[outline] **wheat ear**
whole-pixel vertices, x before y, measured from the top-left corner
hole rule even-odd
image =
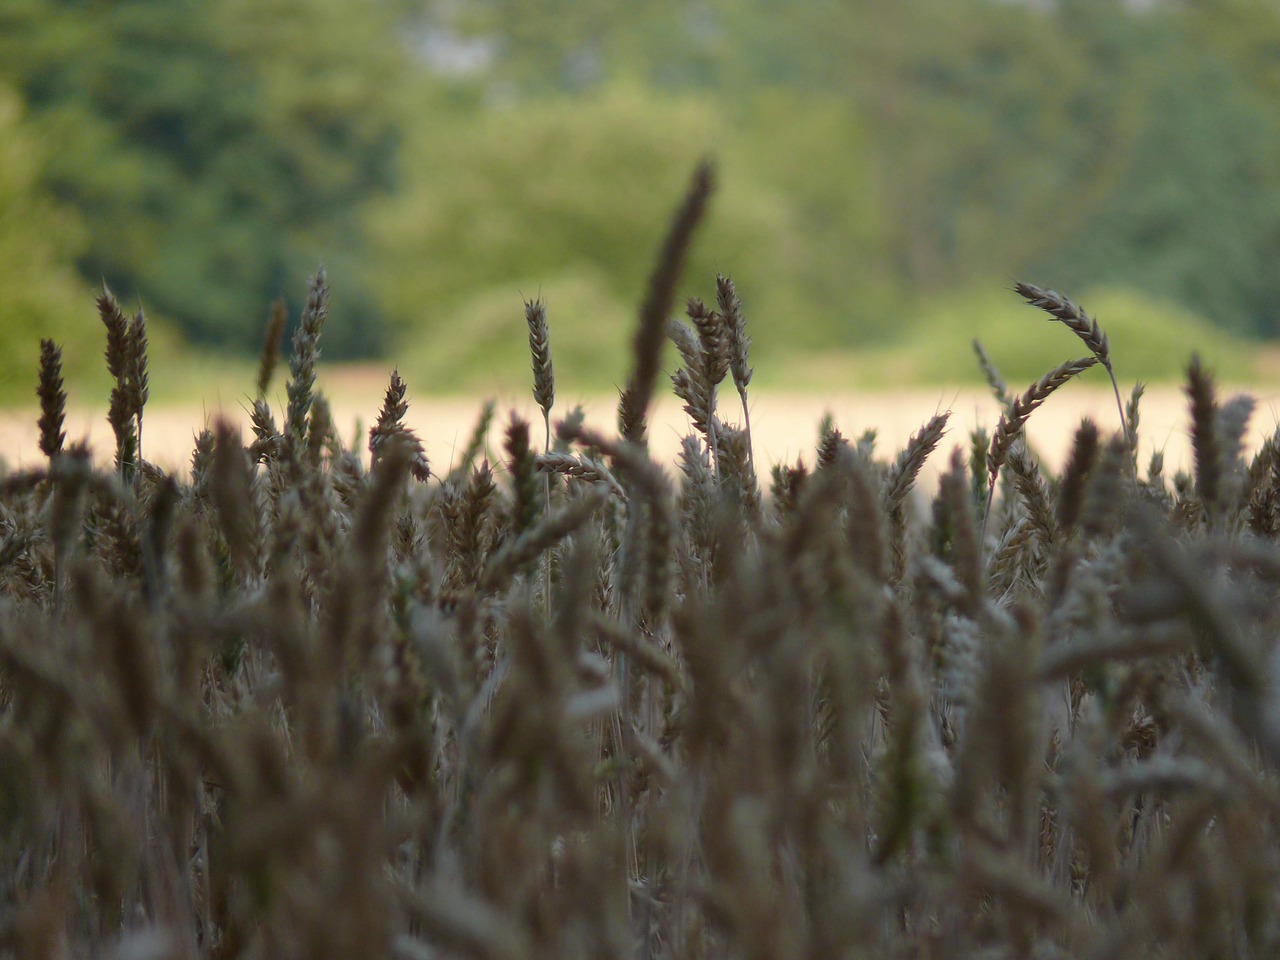
[[[62,452],[66,436],[64,429],[67,398],[64,386],[61,349],[51,339],[42,339],[37,393],[40,403],[41,413],[38,423],[40,434],[39,448],[51,461]]]
[[[128,389],[129,407],[136,424],[138,462],[142,460],[143,411],[149,398],[148,340],[146,319],[143,311],[139,309],[129,326]]]
[[[1191,432],[1196,490],[1206,516],[1212,525],[1219,511],[1223,461],[1223,452],[1218,423],[1218,405],[1214,380],[1204,368],[1198,354],[1194,354],[1188,369],[1187,394],[1190,402]]]
[[[420,440],[403,422],[409,406],[406,396],[408,388],[396,369],[391,374],[383,405],[374,426],[369,431],[370,468],[376,466],[390,443],[403,441],[408,444],[409,468],[414,478],[421,482],[427,482],[430,474],[429,463]]]
[[[325,271],[322,266],[311,281],[300,324],[293,338],[293,351],[289,361],[290,379],[286,385],[288,401],[284,431],[289,447],[291,457],[299,457],[305,445],[316,377],[315,367],[320,355],[319,342],[324,322],[327,316],[329,296]]]
[[[1108,338],[1096,321],[1074,302],[1056,291],[1025,283],[1017,283],[1014,288],[1029,304],[1043,310],[1072,330],[1085,344],[1106,370],[1112,384],[1122,429],[1127,439],[1133,442],[1127,422],[1116,378],[1112,366]]]
[[[995,488],[1000,469],[1004,464],[1015,440],[1020,436],[1029,417],[1051,394],[1073,377],[1099,362],[1097,355],[1068,361],[1056,367],[1030,386],[1002,415],[991,441],[986,460],[989,474],[989,485],[986,514],[989,516]]]
[[[258,398],[265,399],[276,368],[280,360],[287,319],[287,308],[284,299],[277,299],[272,304],[263,342],[256,385]]]
[[[887,474],[883,487],[882,498],[887,510],[892,511],[901,507],[914,484],[926,460],[936,448],[944,435],[950,412],[945,412],[935,416],[912,436]]]
[[[100,317],[106,329],[107,341],[105,356],[109,373],[115,382],[110,395],[108,419],[116,439],[116,468],[122,479],[131,480],[137,465],[138,453],[137,419],[134,412],[136,394],[131,387],[131,374],[134,368],[135,341],[130,322],[121,309],[116,299],[105,285],[97,302]]]
[[[754,472],[754,459],[747,389],[754,372],[748,361],[751,339],[746,332],[746,322],[733,280],[725,276],[717,275],[717,304],[722,323],[731,373],[742,404],[744,418],[743,422],[751,468]]]
[[[972,345],[980,367],[988,384],[1001,407],[1007,409],[1013,401],[1006,382],[989,356],[980,340],[974,338]]]
[[[659,369],[667,318],[674,300],[676,287],[694,231],[703,217],[714,186],[713,168],[709,162],[703,161],[696,169],[689,189],[671,224],[648,285],[648,292],[641,308],[633,345],[634,367],[619,403],[619,430],[627,440],[642,445],[646,442],[648,408]]]
[[[533,396],[543,415],[544,423],[544,454],[551,451],[551,423],[550,416],[554,401],[554,376],[550,344],[549,326],[544,305],[540,298],[525,302],[525,313],[528,330],[533,378]],[[551,560],[549,547],[543,565],[543,589],[548,611],[551,607]],[[550,515],[551,510],[551,477],[548,473],[543,475],[544,514]]]
[[[543,413],[546,436],[544,452],[550,451],[550,412],[554,403],[554,376],[550,345],[549,327],[545,307],[540,299],[525,302],[525,313],[529,336],[533,377],[534,377],[533,394],[535,401]]]

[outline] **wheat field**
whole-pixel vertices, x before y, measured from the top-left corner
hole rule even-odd
[[[1076,378],[1124,368],[1097,323],[1063,295],[1022,284],[1018,294],[1066,326],[1064,362],[1024,389],[990,375],[992,393],[839,398],[827,404],[754,395],[747,315],[730,278],[718,277],[715,304],[690,301],[674,325],[682,261],[714,183],[702,167],[674,217],[637,320],[632,377],[605,409],[575,411],[554,375],[555,331],[537,302],[527,304],[533,408],[436,406],[394,375],[348,409],[317,363],[329,302],[324,272],[315,276],[286,362],[270,346],[244,400],[204,421],[175,411],[173,448],[147,405],[150,373],[145,322],[99,299],[113,388],[95,448],[77,444],[56,343],[41,348],[37,433],[7,436],[0,482],[0,957],[258,958],[809,960],[869,958],[1270,958],[1280,954],[1280,436],[1252,399],[1222,389],[1196,356],[1164,413],[1154,391],[1082,390]],[[666,378],[658,361],[669,337],[682,361]]]
[[[966,386],[890,391],[811,393],[760,391],[753,398],[753,440],[763,464],[790,463],[814,449],[823,417],[828,414],[851,436],[874,428],[884,449],[900,449],[915,430],[937,411],[951,410],[949,442],[960,443],[978,426],[993,427],[1001,410],[988,390]],[[499,415],[515,411],[526,418],[538,417],[532,395],[487,397],[419,396],[410,382],[411,406],[405,422],[420,436],[433,458],[448,468],[463,449],[485,401],[492,400]],[[241,397],[212,397],[200,405],[148,406],[145,423],[145,457],[169,470],[188,471],[195,437],[219,417],[249,431],[251,398],[248,391]],[[1074,384],[1039,411],[1027,431],[1037,452],[1051,469],[1060,469],[1069,451],[1070,439],[1083,417],[1102,422],[1115,415],[1111,391],[1103,387]],[[336,430],[349,441],[362,425],[366,430],[375,420],[392,366],[321,367],[320,383],[331,404]],[[1148,387],[1142,402],[1145,428],[1140,438],[1139,457],[1144,463],[1158,449],[1172,468],[1189,468],[1191,461],[1188,412],[1184,388],[1173,384]],[[38,407],[0,410],[0,451],[11,469],[40,464]],[[673,465],[690,422],[677,398],[660,396],[655,404],[651,449],[658,460]],[[114,443],[105,408],[71,404],[67,414],[68,437],[88,440],[100,463],[110,461]],[[611,426],[616,416],[616,397],[587,396],[570,400],[585,407],[587,422],[601,429]],[[1280,421],[1280,411],[1261,403],[1246,437],[1246,449],[1255,451]]]

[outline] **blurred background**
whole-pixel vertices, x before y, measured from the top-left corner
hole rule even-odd
[[[717,270],[734,276],[746,307],[759,385],[793,389],[863,388],[980,381],[968,342],[977,335],[1015,385],[1082,351],[1065,330],[1045,324],[1008,289],[1019,278],[1064,290],[1098,317],[1109,334],[1122,380],[1176,378],[1197,346],[1225,379],[1256,377],[1280,331],[1280,7],[1271,0],[705,0],[621,4],[596,0],[9,0],[0,4],[0,401],[31,404],[40,336],[64,342],[69,372],[89,383],[105,383],[94,297],[101,282],[151,319],[156,399],[191,397],[224,377],[247,395],[271,301],[283,296],[296,318],[309,276],[324,262],[334,295],[324,346],[325,360],[399,365],[416,394],[527,390],[528,362],[521,296],[547,301],[560,390],[604,393],[625,379],[632,319],[666,221],[699,157],[717,159],[720,188],[685,275],[685,293],[709,294]]]

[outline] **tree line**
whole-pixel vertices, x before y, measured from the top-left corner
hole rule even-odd
[[[1115,283],[1173,302],[1238,334],[1280,335],[1280,172],[1275,145],[1280,142],[1280,12],[1258,0],[1000,2],[993,0],[710,1],[675,5],[499,0],[458,4],[325,0],[9,0],[0,7],[0,327],[0,346],[84,322],[82,288],[104,282],[200,343],[239,353],[256,351],[268,304],[279,295],[300,302],[305,278],[321,260],[336,281],[330,356],[379,355],[418,336],[466,325],[481,353],[519,289],[554,292],[575,316],[629,316],[667,203],[696,159],[711,153],[722,163],[725,189],[694,277],[727,267],[756,280],[755,304],[787,318],[788,342],[803,347],[888,336],[913,301],[1026,275],[1071,289]]]

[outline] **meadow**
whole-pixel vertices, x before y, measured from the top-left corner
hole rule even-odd
[[[315,274],[286,359],[278,311],[238,420],[214,414],[176,465],[154,460],[148,327],[104,291],[98,303],[110,380],[105,457],[75,439],[58,343],[44,341],[38,371],[37,457],[6,457],[0,503],[0,956],[470,958],[1274,957],[1280,945],[1280,721],[1275,630],[1280,563],[1280,433],[1250,442],[1256,402],[1224,392],[1188,342],[1182,396],[1186,467],[1165,460],[1166,426],[1153,426],[1143,389],[1115,379],[1127,360],[1098,321],[1067,296],[1025,283],[1005,292],[1058,357],[1023,384],[965,350],[947,361],[987,380],[989,416],[961,424],[959,396],[938,396],[903,440],[880,435],[856,412],[824,419],[765,456],[749,315],[731,278],[716,276],[709,298],[683,300],[685,255],[713,194],[714,173],[701,166],[672,218],[637,314],[626,379],[610,416],[569,407],[556,372],[557,330],[540,300],[524,304],[533,407],[481,406],[449,445],[411,426],[409,385],[393,372],[356,443],[340,428],[319,361],[328,316],[328,278]],[[1050,416],[1085,376],[1100,380],[1090,418],[1052,427]],[[668,387],[685,420],[669,457],[670,414],[657,414]],[[1060,457],[1038,453],[1053,436],[1070,436]],[[680,358],[663,373],[668,340]]]

